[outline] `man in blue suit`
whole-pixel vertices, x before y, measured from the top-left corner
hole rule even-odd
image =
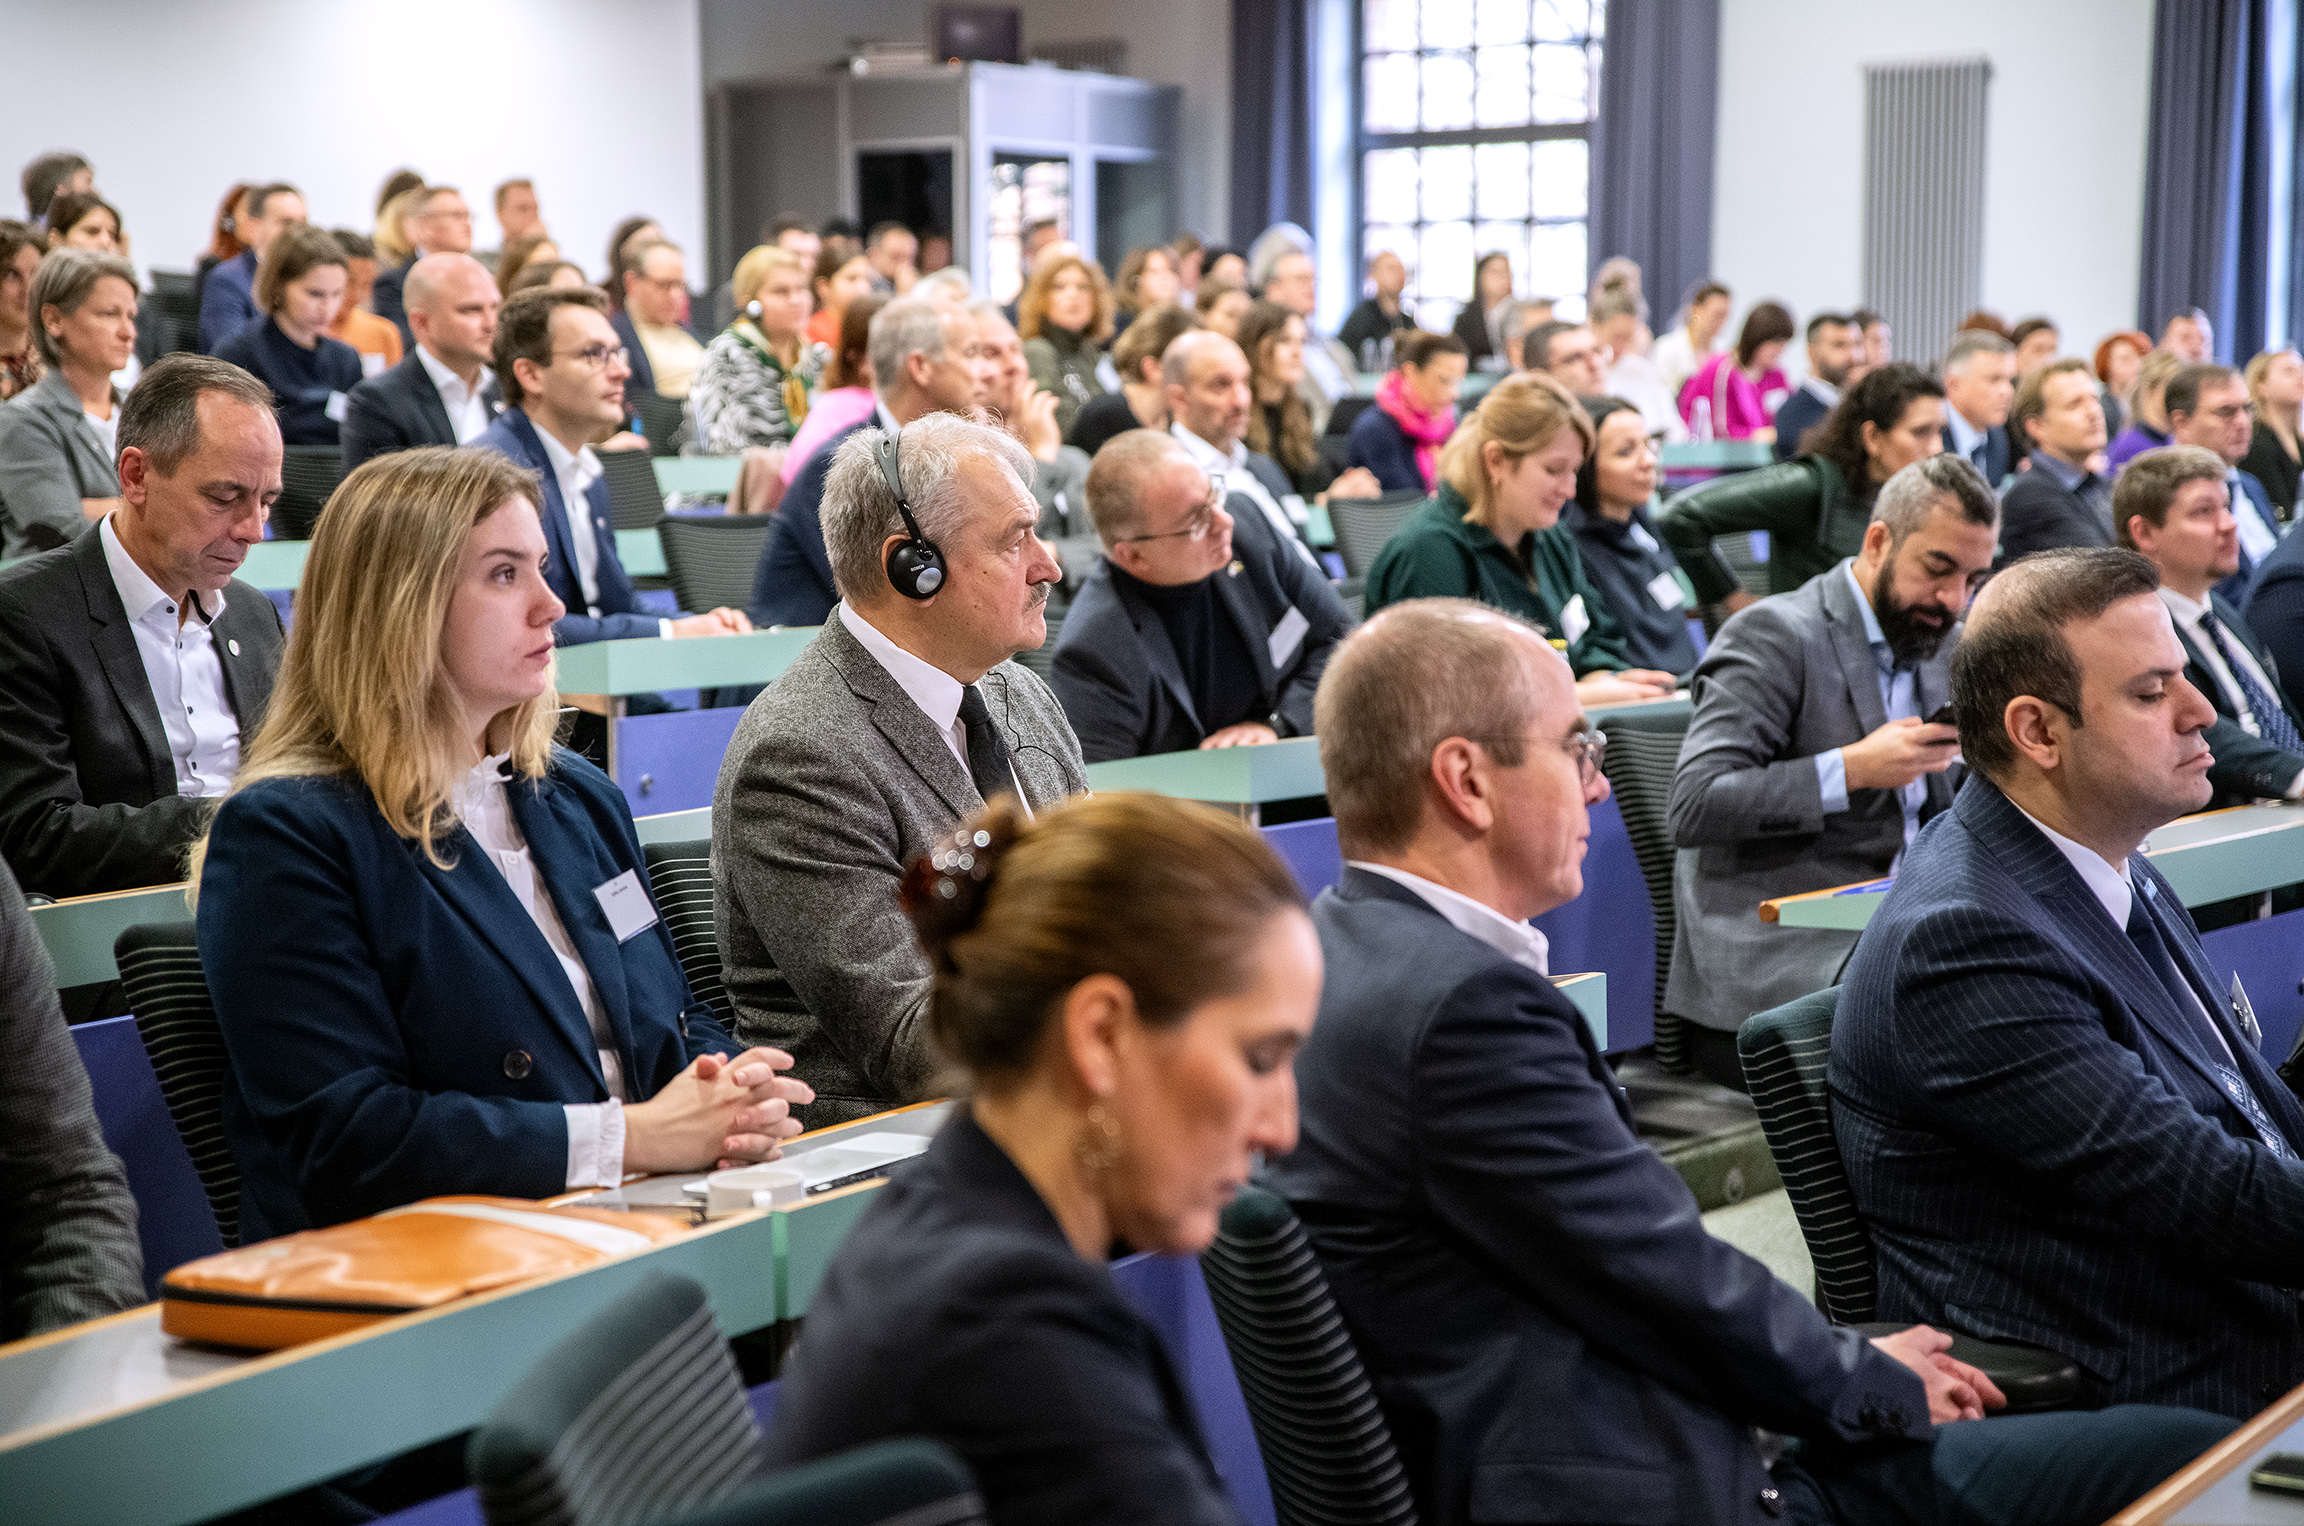
[[[1973,608],[1953,668],[1954,705],[1970,778],[1952,810],[1921,836],[1859,946],[1842,992],[1829,1065],[1835,1127],[1857,1205],[1876,1245],[1880,1317],[1939,1321],[1976,1337],[2042,1345],[2079,1363],[2102,1401],[2183,1404],[2245,1417],[2304,1379],[2304,1110],[2264,1056],[2246,1000],[2209,960],[2170,883],[2137,851],[2150,831],[2209,802],[2213,705],[2184,677],[2188,664],[2150,561],[2126,550],[2069,548],[2035,554],[1995,578]]]
[[[2218,1417],[2143,1409],[1977,1421],[2000,1397],[1987,1378],[1946,1355],[1947,1338],[1921,1326],[1874,1340],[1829,1325],[1801,1293],[1704,1231],[1693,1195],[1634,1132],[1628,1106],[1582,1018],[1547,978],[1547,946],[1527,920],[1580,894],[1590,806],[1608,795],[1566,664],[1532,627],[1470,601],[1417,600],[1387,609],[1344,643],[1323,677],[1316,725],[1347,873],[1313,908],[1327,970],[1318,1023],[1296,1062],[1301,1142],[1270,1174],[1303,1220],[1376,1391],[1424,1520],[1685,1523],[1860,1520],[2099,1521],[2230,1429]],[[1752,1427],[1803,1439],[1772,1467]]]
[[[2168,381],[2163,398],[2173,444],[2193,446],[2216,453],[2226,464],[2226,495],[2238,536],[2238,567],[2216,584],[2216,591],[2235,606],[2245,605],[2258,565],[2271,555],[2279,540],[2278,522],[2262,482],[2237,466],[2249,449],[2252,426],[2246,382],[2239,372],[2218,365],[2193,365],[2180,370]]]
[[[1946,402],[1943,442],[1945,451],[1970,462],[1996,492],[2012,469],[2013,454],[2006,426],[2015,391],[2015,363],[2013,347],[2005,338],[1985,330],[1964,330],[1955,335],[1941,365]]]
[[[538,288],[520,294],[499,313],[494,352],[496,377],[509,407],[473,444],[495,450],[540,475],[542,519],[550,549],[546,578],[569,611],[553,628],[560,646],[616,639],[737,634],[752,629],[743,611],[729,609],[665,618],[643,611],[616,549],[606,483],[591,444],[609,437],[623,422],[623,389],[629,365],[606,316],[606,297],[595,288]]]

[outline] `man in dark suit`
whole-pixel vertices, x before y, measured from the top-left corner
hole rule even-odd
[[[1322,683],[1317,726],[1347,869],[1313,909],[1327,971],[1314,1032],[1296,1060],[1301,1143],[1268,1172],[1302,1219],[1374,1387],[1425,1522],[1524,1521],[1683,1523],[1861,1520],[2100,1520],[2230,1428],[2214,1418],[2142,1410],[1949,1424],[2000,1402],[1989,1379],[1944,1354],[1949,1339],[1921,1326],[1875,1340],[1830,1325],[1797,1290],[1706,1232],[1686,1184],[1635,1136],[1628,1106],[1583,1020],[1547,979],[1547,945],[1527,920],[1580,894],[1589,808],[1609,792],[1566,665],[1532,627],[1468,601],[1422,600],[1387,608],[1344,644]],[[1805,1446],[1771,1468],[1751,1428],[1802,1437]]]
[[[2239,534],[2231,512],[2223,459],[2197,447],[2170,446],[2137,456],[2122,473],[2113,496],[2122,545],[2142,553],[2159,573],[2159,591],[2187,660],[2186,679],[2216,708],[2206,739],[2215,759],[2208,773],[2217,808],[2257,799],[2304,797],[2304,728],[2287,704],[2278,666],[2220,587],[2237,563]]]
[[[606,481],[591,444],[615,432],[623,420],[624,363],[599,290],[588,288],[531,288],[503,307],[495,339],[495,371],[510,407],[474,442],[540,474],[543,492],[541,516],[550,549],[546,578],[569,611],[553,627],[556,643],[565,646],[605,640],[738,634],[752,628],[742,611],[727,609],[665,618],[643,611],[616,549]]]
[[[503,405],[490,362],[501,301],[494,281],[476,259],[464,254],[439,254],[419,259],[409,271],[405,287],[406,315],[416,342],[397,367],[354,386],[339,433],[345,474],[377,455],[423,446],[453,446],[467,444],[485,432]]]
[[[2254,1018],[2207,956],[2170,883],[2137,851],[2149,831],[2209,804],[2213,707],[2192,683],[2151,563],[2129,551],[2076,549],[2037,554],[1994,579],[1971,616],[1953,667],[1961,745],[1973,773],[1954,808],[1917,845],[1851,961],[1831,1045],[1830,1083],[1840,1154],[1876,1250],[1880,1316],[1939,1320],[1973,1336],[2041,1345],[2075,1360],[2092,1379],[2095,1400],[2189,1405],[2246,1417],[2304,1379],[2304,1109],[2259,1051]]]
[[[2106,447],[2107,429],[2096,381],[2085,360],[2070,358],[2043,365],[2025,378],[2009,415],[2008,432],[2028,455],[2030,469],[2018,475],[2003,497],[1999,566],[2037,550],[2066,546],[2099,547],[2113,545],[2112,480],[2095,472],[2090,464]]]
[[[473,223],[468,205],[455,186],[429,186],[416,212],[406,219],[405,231],[416,251],[406,263],[378,275],[370,296],[372,311],[394,323],[401,329],[404,349],[413,348],[416,341],[406,310],[404,285],[418,260],[441,253],[469,254],[473,241]]]
[[[977,324],[965,308],[918,299],[897,299],[873,316],[868,340],[879,400],[874,416],[829,437],[796,474],[780,502],[756,576],[749,615],[757,626],[820,626],[840,599],[820,517],[826,477],[842,443],[858,430],[899,428],[940,409],[962,414],[975,408],[995,386],[995,369],[980,340]]]
[[[1045,596],[1061,570],[1037,536],[1029,453],[1008,433],[933,410],[900,430],[896,466],[918,530],[936,548],[943,579],[900,592],[888,573],[889,556],[911,538],[883,472],[881,437],[860,433],[838,448],[823,500],[824,538],[842,597],[806,650],[750,706],[732,738],[719,775],[712,814],[716,930],[738,1034],[789,1052],[817,1099],[795,1114],[813,1128],[939,1094],[940,1063],[926,1032],[931,973],[895,892],[905,870],[991,797],[1010,792],[1038,811],[1087,788],[1079,746],[1047,686],[1010,658],[1045,642]]]
[[[2258,564],[2271,554],[2279,540],[2278,522],[2261,481],[2238,466],[2249,448],[2252,428],[2247,385],[2240,373],[2219,365],[2187,366],[2169,380],[2163,395],[2171,442],[2212,451],[2225,462],[2228,506],[2235,522],[2238,554],[2237,568],[2219,580],[2216,590],[2236,607],[2246,603]]]
[[[2015,390],[2014,346],[1998,335],[1984,330],[1962,330],[1954,338],[1943,360],[1942,377],[1947,405],[1944,432],[1944,450],[1971,463],[1991,488],[1998,489],[2013,468],[2013,454],[2005,425]]]
[[[1825,312],[1812,316],[1806,328],[1807,376],[1778,409],[1774,419],[1774,459],[1788,461],[1799,452],[1802,435],[1823,422],[1840,399],[1859,354],[1861,339],[1854,321],[1843,313]]]
[[[1949,698],[1948,649],[1975,582],[1990,566],[1996,530],[1995,502],[1981,479],[1959,459],[1936,454],[1906,467],[1881,488],[1858,555],[1795,591],[1751,605],[1724,625],[1692,677],[1694,710],[1669,800],[1678,926],[1664,1008],[1690,1021],[1691,1059],[1706,1076],[1741,1090],[1734,1032],[1751,1015],[1832,983],[1855,940],[1850,932],[1760,927],[1756,909],[1762,900],[1890,875],[1922,825],[1952,802],[1956,737],[1950,727],[1930,721]]]
[[[1105,550],[1068,612],[1055,650],[1050,681],[1090,762],[1173,751],[1260,744],[1311,733],[1314,694],[1331,652],[1350,622],[1333,586],[1253,520],[1239,529],[1214,495],[1207,473],[1165,432],[1138,429],[1116,437],[1097,454],[1086,493]]]
[[[62,897],[172,883],[184,877],[183,853],[205,826],[212,797],[225,793],[267,705],[284,638],[279,612],[263,592],[233,577],[281,490],[281,441],[266,385],[228,362],[171,354],[145,373],[119,413],[120,508],[89,535],[0,573],[0,851],[27,891]]]

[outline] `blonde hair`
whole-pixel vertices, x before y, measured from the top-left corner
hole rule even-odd
[[[1442,453],[1440,475],[1469,505],[1464,518],[1468,523],[1490,524],[1492,488],[1482,449],[1490,440],[1499,444],[1507,461],[1517,461],[1548,447],[1563,428],[1573,428],[1581,441],[1583,456],[1590,457],[1596,433],[1590,416],[1572,394],[1549,374],[1523,371],[1498,382],[1452,435]]]
[[[2293,415],[2284,416],[2274,411],[2263,396],[2264,381],[2273,362],[2283,355],[2297,356],[2297,348],[2291,344],[2283,344],[2262,352],[2248,362],[2245,372],[2252,414],[2261,422],[2292,435],[2298,430],[2299,418]]]
[[[805,285],[809,284],[810,266],[791,251],[775,245],[761,245],[750,250],[736,263],[731,280],[732,293],[740,316],[744,307],[754,299],[769,273],[776,270],[787,270],[800,275]]]
[[[1042,337],[1047,323],[1046,312],[1058,276],[1075,269],[1083,273],[1091,289],[1093,316],[1082,337],[1099,345],[1110,339],[1115,327],[1115,297],[1099,265],[1079,255],[1067,255],[1041,264],[1018,300],[1018,334],[1025,339]]]
[[[397,266],[406,262],[414,253],[414,247],[405,230],[406,220],[417,212],[430,194],[429,189],[421,184],[387,199],[379,211],[373,236],[380,260],[388,266]]]
[[[452,791],[473,760],[442,662],[442,634],[469,534],[512,499],[540,503],[538,477],[492,452],[432,446],[378,457],[354,471],[336,490],[320,517],[296,597],[294,621],[263,724],[245,754],[227,797],[266,779],[351,775],[367,786],[384,821],[402,838],[419,843],[431,863],[447,868],[437,842],[456,827]],[[542,694],[494,717],[490,734],[509,746],[511,768],[521,779],[541,780],[550,761],[559,700],[549,685]],[[192,850],[188,875],[196,887],[207,843],[205,834]]]

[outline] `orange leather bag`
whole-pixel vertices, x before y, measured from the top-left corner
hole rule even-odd
[[[426,1200],[360,1220],[281,1237],[189,1262],[167,1273],[162,1284],[162,1330],[184,1340],[255,1350],[272,1350],[315,1340],[518,1283],[580,1269],[678,1237],[690,1227],[678,1216],[568,1206],[546,1207],[530,1200],[476,1196],[451,1196]]]

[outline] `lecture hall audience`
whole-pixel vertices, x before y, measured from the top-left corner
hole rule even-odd
[[[1604,374],[1597,392],[1629,401],[1639,409],[1650,433],[1671,444],[1685,440],[1688,433],[1676,407],[1676,395],[1648,353],[1648,304],[1640,290],[1636,270],[1611,270],[1604,274],[1590,302],[1589,323],[1603,350]]]
[[[557,243],[549,233],[535,233],[507,239],[494,255],[493,274],[500,293],[509,295],[521,274],[533,264],[551,264],[561,261],[561,253]]]
[[[1588,324],[1550,319],[1529,328],[1521,338],[1524,369],[1552,377],[1574,397],[1597,395],[1604,385],[1604,358],[1599,337]]]
[[[1729,286],[1707,277],[1691,285],[1672,330],[1655,340],[1650,355],[1677,402],[1688,383],[1716,352],[1732,308],[1733,296]]]
[[[122,258],[79,250],[57,250],[42,259],[34,274],[29,300],[35,346],[47,374],[0,409],[0,560],[21,557],[69,543],[119,504],[120,486],[114,467],[121,398],[112,377],[134,358],[138,285],[133,268]]]
[[[808,271],[797,255],[775,246],[753,248],[739,261],[732,281],[739,316],[706,346],[694,374],[688,398],[692,432],[689,454],[746,457],[731,504],[738,511],[772,512],[781,497],[783,459],[810,406],[831,353],[828,347],[807,341],[802,333],[808,313]]]
[[[0,218],[0,403],[20,394],[42,378],[44,370],[34,338],[30,298],[34,278],[44,250],[40,230],[25,223]]]
[[[1196,292],[1194,307],[1203,325],[1229,339],[1237,340],[1238,325],[1255,301],[1240,284],[1212,275],[1202,281]]]
[[[2139,364],[2133,390],[2129,421],[2107,450],[2108,467],[2116,473],[2139,453],[2171,444],[2165,410],[2165,390],[2168,383],[2186,364],[2170,351],[2154,349]]]
[[[468,445],[486,431],[503,404],[492,360],[500,307],[496,287],[477,260],[466,254],[441,254],[420,258],[410,270],[404,286],[407,318],[415,340],[404,359],[389,372],[363,381],[351,391],[340,435],[344,470],[348,474],[375,456],[412,447]]]
[[[1307,326],[1304,350],[1305,372],[1299,388],[1310,411],[1314,435],[1325,433],[1334,405],[1354,394],[1358,358],[1334,337],[1312,328],[1317,302],[1317,270],[1310,249],[1268,233],[1257,242],[1265,250],[1258,269],[1250,269],[1248,285],[1262,300],[1275,303],[1297,314]]]
[[[447,185],[427,185],[402,193],[407,197],[404,227],[411,251],[404,262],[379,274],[372,297],[376,314],[392,322],[400,329],[405,347],[415,345],[414,334],[406,314],[403,286],[416,261],[435,254],[469,254],[473,243],[473,221],[469,207],[458,188]]]
[[[327,333],[343,301],[348,276],[346,258],[340,245],[326,231],[300,223],[273,238],[258,270],[253,294],[258,316],[215,348],[216,357],[246,370],[272,389],[285,445],[336,445],[351,391],[364,381],[359,352]]]
[[[1147,311],[1161,306],[1175,304],[1181,293],[1181,284],[1173,266],[1171,251],[1164,246],[1148,245],[1131,249],[1123,260],[1113,283],[1116,312],[1116,336],[1122,333]]]
[[[846,305],[818,389],[813,393],[807,417],[801,421],[784,456],[781,472],[787,487],[829,437],[872,415],[876,405],[869,348],[870,323],[887,301],[874,293],[866,293]]]
[[[2196,307],[2178,309],[2166,322],[2159,347],[2173,354],[2185,365],[2200,365],[2213,363],[2213,326],[2205,311]]]
[[[1282,467],[1268,456],[1249,450],[1245,440],[1254,408],[1251,368],[1238,343],[1203,329],[1181,335],[1164,353],[1162,367],[1170,417],[1170,432],[1209,476],[1223,479],[1227,510],[1237,522],[1248,512],[1260,514],[1278,538],[1315,567],[1319,564],[1309,541],[1309,511]]]
[[[2137,387],[2141,365],[2153,346],[2149,336],[2138,330],[2115,331],[2100,341],[2094,353],[2093,369],[2102,387],[2102,397],[2108,432],[2116,439],[2135,417]]]
[[[704,352],[702,343],[683,325],[687,293],[684,254],[678,246],[659,238],[628,245],[620,278],[621,301],[608,320],[628,351],[633,390],[685,402]]]
[[[843,315],[851,302],[876,293],[871,268],[860,253],[833,240],[824,240],[816,260],[811,283],[815,309],[805,332],[811,342],[833,346],[839,341]]]
[[[1813,315],[1806,326],[1806,372],[1800,384],[1775,412],[1773,450],[1776,461],[1788,461],[1801,452],[1808,431],[1820,426],[1839,401],[1857,363],[1861,340],[1853,321],[1845,314],[1827,311]]]
[[[336,229],[332,235],[346,256],[347,286],[335,320],[327,332],[352,347],[360,355],[364,377],[373,377],[398,364],[404,352],[397,327],[368,310],[379,267],[372,238],[351,229]]]
[[[67,149],[40,154],[27,164],[20,178],[20,187],[25,198],[27,220],[36,224],[44,222],[54,199],[63,193],[86,193],[94,190],[94,168],[84,157]]]
[[[1374,375],[1389,369],[1390,345],[1400,331],[1416,329],[1415,316],[1402,305],[1409,270],[1399,254],[1383,249],[1368,260],[1369,296],[1353,308],[1338,332],[1338,341],[1353,357],[1358,371]]]
[[[1260,300],[1241,321],[1236,341],[1250,364],[1251,407],[1244,440],[1248,450],[1277,464],[1297,495],[1306,502],[1323,500],[1334,483],[1345,497],[1374,496],[1374,477],[1343,482],[1323,461],[1313,429],[1312,414],[1303,397],[1307,329],[1303,318],[1291,309]]]
[[[872,273],[874,288],[884,296],[901,296],[910,292],[921,275],[918,265],[919,242],[915,234],[900,222],[890,220],[877,223],[868,233],[865,243],[865,257]]]
[[[1451,331],[1465,346],[1472,368],[1487,371],[1504,369],[1501,320],[1514,298],[1514,277],[1509,253],[1497,250],[1483,255],[1475,263],[1472,299],[1460,309]]]
[[[1165,430],[1170,422],[1160,362],[1168,346],[1183,333],[1200,325],[1196,316],[1184,307],[1171,304],[1146,310],[1115,341],[1110,355],[1121,378],[1120,388],[1081,406],[1067,435],[1067,442],[1093,458],[1105,442],[1120,433],[1141,428]]]
[[[2009,337],[2014,347],[2016,374],[2019,381],[2040,367],[2056,359],[2060,351],[2060,334],[2053,321],[2045,316],[2034,316],[2019,321],[2010,330]]]
[[[52,201],[46,223],[48,248],[77,248],[105,254],[125,253],[125,238],[119,212],[95,192],[60,192]]]

